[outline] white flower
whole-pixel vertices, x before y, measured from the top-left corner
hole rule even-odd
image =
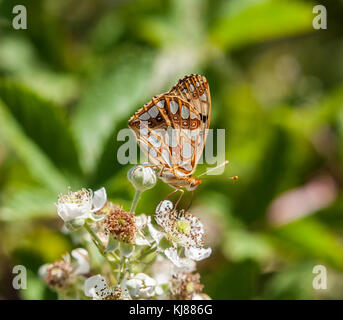
[[[179,212],[172,210],[172,206],[170,201],[166,200],[161,202],[157,208],[156,212],[155,217],[156,222],[161,226],[166,233],[168,238],[174,243],[182,246],[187,248],[196,247],[202,247],[203,243],[204,229],[202,224],[198,218],[189,213]]]
[[[84,285],[84,293],[87,297],[91,297],[94,300],[126,300],[131,299],[127,292],[127,290],[123,290],[119,287],[111,288],[107,283],[105,279],[102,275],[98,274],[85,280]]]
[[[156,280],[143,273],[139,273],[132,278],[128,280],[126,280],[125,285],[128,290],[130,294],[133,298],[138,298],[147,299],[153,297],[155,294],[155,288],[157,284]]]
[[[57,213],[65,222],[69,222],[76,219],[83,219],[91,217],[91,214],[98,211],[103,208],[107,200],[107,197],[105,188],[101,188],[93,193],[92,190],[82,189],[76,192],[68,191],[68,194],[64,195],[59,195],[57,206]]]
[[[183,267],[185,262],[181,260],[177,253],[177,247],[180,246],[185,248],[185,257],[197,261],[203,260],[211,255],[211,248],[203,248],[204,229],[203,225],[197,217],[189,213],[179,212],[173,209],[173,205],[170,201],[166,200],[160,203],[156,209],[155,218],[156,222],[161,226],[169,240],[173,242],[173,247],[164,250],[165,255],[178,267]]]

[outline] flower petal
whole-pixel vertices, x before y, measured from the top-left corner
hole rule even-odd
[[[88,251],[82,248],[76,248],[78,249],[74,249],[71,253],[72,257],[73,257],[77,260],[78,266],[75,270],[75,274],[87,274],[90,270]]]
[[[92,201],[93,209],[92,207],[92,212],[95,212],[101,210],[104,206],[107,200],[107,196],[106,191],[104,187],[102,187],[102,188],[94,192],[93,198]]]
[[[148,218],[147,226],[151,236],[156,243],[157,245],[160,242],[164,235],[164,234],[156,229],[151,223],[151,218],[149,215]]]
[[[140,235],[137,233],[135,237],[135,243],[136,245],[140,245],[144,246],[142,245],[150,246],[150,242],[145,238],[141,235]]]
[[[177,270],[175,271],[189,270],[193,270],[194,266],[194,265],[193,261],[189,259],[185,259],[178,256],[176,248],[172,247],[171,247],[164,250],[164,253],[169,260],[178,268],[181,270]]]
[[[63,203],[57,205],[57,212],[61,219],[66,222],[75,219],[75,218],[86,217],[88,213],[87,207],[78,204],[72,203]]]
[[[193,247],[189,248],[185,248],[185,256],[190,259],[197,261],[199,261],[209,257],[211,255],[212,251],[212,249],[210,248],[204,249],[206,248],[198,248]]]
[[[101,299],[101,297],[105,294],[103,293],[108,291],[108,287],[105,278],[99,274],[96,275],[86,279],[84,283],[84,294],[89,297],[91,297],[94,299]]]
[[[137,228],[139,229],[143,229],[147,224],[148,220],[146,215],[144,214],[140,214],[142,215],[135,216],[135,220]]]
[[[156,209],[156,214],[166,213],[172,210],[173,208],[173,204],[172,202],[168,200],[165,200],[160,202]]]

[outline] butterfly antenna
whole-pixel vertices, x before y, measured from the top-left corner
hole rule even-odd
[[[222,167],[227,165],[228,163],[229,165],[229,161],[227,160],[225,161],[221,164],[216,167],[210,169],[203,173],[198,176],[199,177],[209,173],[210,172],[211,172]]]
[[[240,178],[237,176],[234,176],[230,177],[207,177],[206,180],[237,180]]]

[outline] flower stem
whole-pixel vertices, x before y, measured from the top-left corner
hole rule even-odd
[[[84,227],[90,235],[92,237],[93,241],[101,254],[110,264],[113,267],[111,268],[116,268],[116,265],[113,264],[113,261],[110,261],[107,257],[105,253],[104,254],[105,249],[101,241],[94,231],[92,229],[86,222],[84,226]],[[113,253],[109,253],[114,259],[118,264],[120,261],[119,257],[118,257]]]
[[[146,248],[145,248],[141,254],[138,259],[141,260],[151,253],[155,252],[158,249],[155,247],[148,247]]]
[[[136,209],[138,202],[142,193],[142,191],[136,190],[133,201],[131,206],[130,213],[133,213]]]

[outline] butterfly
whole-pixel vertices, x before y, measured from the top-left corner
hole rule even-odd
[[[193,175],[204,148],[207,137],[211,114],[211,101],[209,85],[205,77],[201,75],[192,74],[184,77],[177,82],[168,92],[155,97],[136,112],[129,120],[128,125],[135,133],[139,146],[145,154],[152,165],[160,169],[159,176],[164,182],[183,193],[183,187],[190,191],[194,190],[202,183],[202,179],[197,179]]]

